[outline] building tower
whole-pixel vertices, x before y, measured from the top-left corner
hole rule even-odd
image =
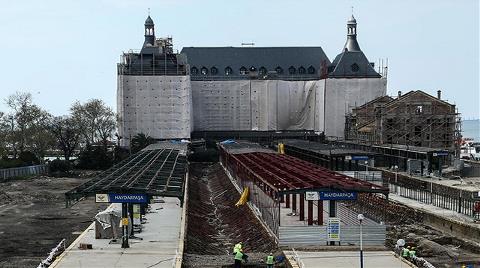
[[[145,22],[145,40],[143,46],[144,47],[150,46],[154,46],[155,44],[155,36],[154,23],[150,16],[148,16]]]
[[[353,15],[352,15],[350,19],[347,22],[347,40],[344,47],[344,50],[351,51],[360,51],[360,49],[359,45],[357,41],[357,29],[356,31],[357,25],[356,20]]]
[[[357,21],[353,15],[347,20],[347,39],[341,53],[337,55],[331,64],[327,68],[328,73],[325,83],[325,100],[325,110],[324,127],[326,135],[340,138],[344,138],[345,120],[345,116],[356,106],[362,105],[376,98],[386,94],[386,88],[387,80],[374,70],[374,63],[370,63],[358,44],[357,37]]]
[[[187,65],[185,57],[173,52],[173,45],[172,38],[156,38],[153,19],[148,15],[144,25],[144,42],[140,52],[129,51],[123,53],[121,62],[117,66],[118,77],[117,100],[117,111],[120,118],[118,126],[121,146],[129,146],[131,139],[136,135],[142,133],[157,140],[176,139],[189,139],[192,127],[191,112],[191,98],[190,79],[187,73]]]

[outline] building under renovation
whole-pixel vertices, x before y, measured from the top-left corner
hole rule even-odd
[[[331,136],[344,137],[344,117],[351,107],[361,105],[386,94],[386,78],[377,72],[361,50],[357,40],[357,23],[353,16],[347,21],[347,40],[340,54],[331,62],[320,47],[184,47],[180,54],[173,53],[171,37],[156,39],[153,22],[149,15],[145,23],[145,40],[141,51],[131,51],[124,53],[118,67],[117,107],[120,118],[119,132],[122,145],[128,146],[132,137],[140,132],[157,139],[169,139],[190,138],[192,131],[222,131],[226,132],[245,131],[249,132],[266,131],[306,130]]]
[[[355,108],[346,116],[345,137],[348,140],[352,140],[363,143],[380,144],[397,144],[421,147],[440,148],[452,151],[455,151],[458,141],[460,133],[460,120],[455,106],[441,99],[441,90],[436,98],[422,91],[417,91],[411,91],[404,95],[399,91],[397,99],[392,98],[388,96],[383,96],[373,100],[365,104]]]

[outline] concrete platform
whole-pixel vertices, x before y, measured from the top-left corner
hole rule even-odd
[[[178,198],[164,198],[165,203],[157,203],[151,205],[152,211],[146,215],[147,223],[143,225],[143,232],[134,235],[144,239],[140,240],[129,239],[130,248],[126,249],[122,249],[120,244],[109,244],[110,239],[95,239],[95,232],[93,224],[83,233],[69,247],[50,267],[60,268],[81,267],[157,267],[172,267],[178,252],[182,250],[183,237],[181,239],[182,213],[182,209]],[[80,243],[87,243],[92,244],[93,249],[87,250],[82,250],[78,248]]]
[[[359,251],[320,251],[314,252],[294,251],[284,251],[287,259],[289,260],[293,267],[314,268],[318,267],[327,268],[345,267],[354,268],[360,267]],[[387,251],[364,251],[364,267],[375,268],[401,268],[412,267],[401,259],[396,257],[393,252]]]

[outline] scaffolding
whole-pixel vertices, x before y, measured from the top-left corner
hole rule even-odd
[[[448,151],[458,153],[461,128],[461,119],[455,105],[450,104],[440,99],[440,91],[438,98],[429,95],[421,91],[412,91],[402,96],[399,93],[399,97],[389,102],[381,102],[375,107],[364,106],[354,109],[352,113],[346,116],[346,139],[355,141],[360,143],[381,144],[398,144],[410,146],[437,148],[443,149]]]

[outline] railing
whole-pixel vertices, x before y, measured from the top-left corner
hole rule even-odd
[[[296,247],[313,246],[323,246],[327,245],[327,226],[291,226],[285,227],[279,226],[279,245],[282,246]],[[386,225],[363,225],[363,245],[374,246],[382,246],[385,244],[386,232]],[[359,245],[360,237],[360,226],[341,225],[340,230],[340,245]]]
[[[19,177],[33,175],[43,174],[48,172],[48,168],[47,165],[37,165],[33,166],[29,166],[16,168],[3,169],[0,169],[0,180],[5,180],[9,178]]]
[[[65,251],[66,246],[65,243],[66,239],[62,239],[56,247],[52,249],[47,258],[42,261],[37,267],[38,268],[46,268],[50,266],[55,260],[55,258]]]

